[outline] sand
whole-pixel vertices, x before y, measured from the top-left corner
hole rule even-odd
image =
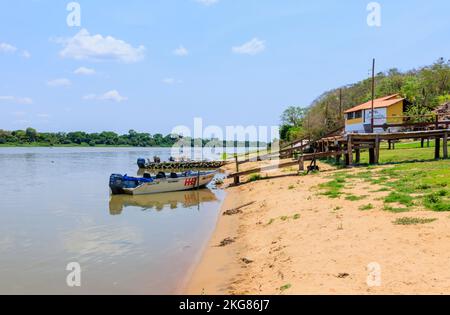
[[[241,209],[242,213],[220,217],[215,231],[184,292],[188,294],[336,294],[450,294],[450,214],[425,211],[419,211],[397,214],[383,211],[383,203],[380,198],[386,196],[386,192],[369,193],[368,199],[354,202],[342,199],[331,199],[320,195],[319,184],[326,182],[334,170],[324,168],[326,172],[308,176],[289,176],[255,182],[227,189],[228,194],[221,212],[252,202],[253,204]],[[405,217],[434,218],[439,220],[429,224],[410,226],[393,225],[394,219]],[[378,188],[362,182],[356,184],[351,193],[362,195]],[[374,210],[360,211],[360,207],[369,203],[374,205]],[[225,247],[218,246],[224,239],[235,241]],[[287,175],[296,169],[291,169],[278,174]],[[256,166],[248,163],[245,168]]]

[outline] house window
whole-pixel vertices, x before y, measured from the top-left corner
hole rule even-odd
[[[350,112],[352,113],[347,113],[347,119],[350,120],[354,119],[354,112]]]
[[[354,117],[355,119],[359,119],[362,118],[362,111],[358,111],[354,113]]]

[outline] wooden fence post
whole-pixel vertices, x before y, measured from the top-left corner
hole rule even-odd
[[[304,158],[302,155],[299,159],[299,172],[304,172],[305,168],[304,167]]]
[[[374,164],[379,164],[380,150],[380,139],[378,134],[376,137],[375,143],[374,158]]]
[[[436,136],[435,141],[435,159],[438,160],[440,159],[440,137],[438,136]]]
[[[347,147],[348,153],[347,152],[348,157],[348,166],[353,165],[353,147],[352,138],[350,134],[348,137],[348,149]]]
[[[235,156],[236,169],[236,173],[239,173],[239,163],[237,153]],[[235,176],[234,179],[234,183],[235,185],[239,185],[240,183],[240,178],[239,176]]]
[[[340,163],[342,156],[341,154],[336,154],[336,164],[340,164]],[[342,151],[342,147],[340,143],[337,143],[337,148],[338,152],[341,152]]]
[[[361,152],[360,148],[359,148],[355,150],[356,155],[355,162],[357,164],[361,163],[360,162],[360,152]]]
[[[375,144],[372,144],[374,145],[369,148],[369,164],[375,164]]]
[[[443,156],[444,154],[443,158],[445,159],[448,159],[448,133],[444,133],[443,144]]]

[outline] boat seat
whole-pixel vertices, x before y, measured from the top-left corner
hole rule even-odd
[[[166,174],[163,172],[159,172],[156,176],[157,179],[165,179],[166,178]]]

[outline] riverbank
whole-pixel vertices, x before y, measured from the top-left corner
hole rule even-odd
[[[222,212],[242,206],[247,205],[230,216],[221,216],[209,244],[186,289],[188,294],[450,294],[450,270],[444,267],[450,259],[450,219],[449,180],[450,161],[422,162],[347,170],[335,170],[331,166],[320,164],[327,172],[308,176],[289,176],[253,182],[237,187],[228,188]],[[280,171],[278,175],[295,174],[295,169]],[[245,168],[256,166],[247,164]]]

